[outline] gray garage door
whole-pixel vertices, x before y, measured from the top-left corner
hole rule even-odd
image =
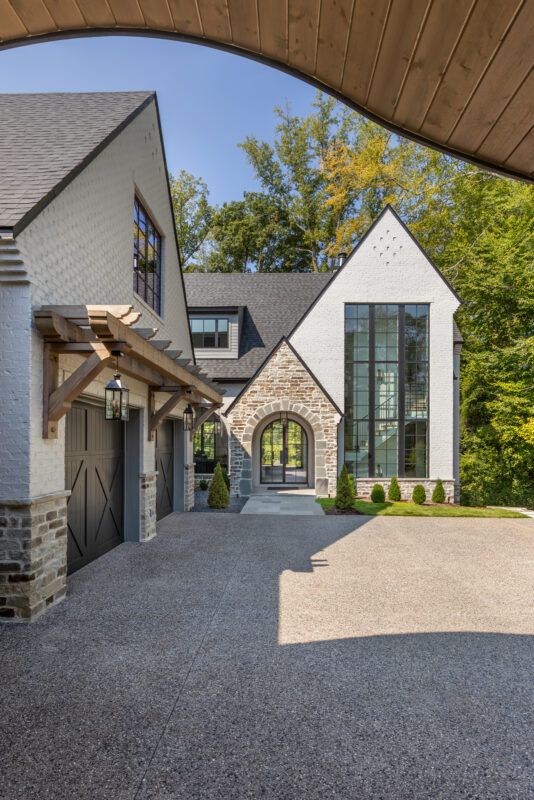
[[[103,554],[123,541],[124,485],[123,424],[105,420],[103,407],[75,403],[67,415],[66,428],[66,487],[72,491],[68,503],[68,571],[73,572]]]
[[[173,511],[174,458],[174,423],[170,420],[166,420],[157,428],[156,435],[156,470],[158,471],[157,480],[157,504],[156,511],[158,520],[168,515]]]

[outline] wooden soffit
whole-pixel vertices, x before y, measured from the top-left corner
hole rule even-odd
[[[350,106],[383,124],[418,141],[499,172],[531,181],[534,177],[534,0],[98,0],[0,0],[0,48],[47,38],[100,33],[135,33],[166,36],[216,46],[258,59],[302,77],[347,102]]]

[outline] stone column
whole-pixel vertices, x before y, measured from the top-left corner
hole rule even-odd
[[[70,493],[65,491],[54,495],[47,495],[27,501],[0,501],[0,621],[26,622],[33,621],[46,609],[55,604],[65,596],[67,567],[67,514],[66,499]]]
[[[194,505],[195,477],[195,467],[194,463],[186,463],[184,466],[184,511],[191,511]]]
[[[147,541],[156,535],[156,523],[157,519],[156,514],[157,488],[157,471],[142,473],[140,476],[140,541]]]

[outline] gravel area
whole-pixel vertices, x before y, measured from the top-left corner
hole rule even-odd
[[[234,497],[230,497],[230,501],[228,507],[225,509],[213,509],[208,506],[208,490],[197,490],[195,493],[195,504],[192,510],[193,512],[214,513],[237,513],[239,514],[246,503],[248,498]]]
[[[356,800],[533,800],[532,756],[534,748],[534,522],[529,519],[453,519],[174,514],[158,523],[158,536],[146,543],[125,543],[68,578],[68,598],[31,625],[0,625],[1,800]]]

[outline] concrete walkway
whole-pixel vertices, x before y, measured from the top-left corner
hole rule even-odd
[[[319,504],[315,503],[316,497],[314,489],[280,489],[254,493],[250,497],[241,511],[241,514],[273,514],[307,516],[324,516],[324,512]]]
[[[30,626],[0,626],[0,800],[369,800],[531,800],[534,717],[534,522],[529,519],[457,519],[264,516],[196,513],[170,516],[158,524],[158,537],[144,544],[123,544],[69,578],[67,599]]]

